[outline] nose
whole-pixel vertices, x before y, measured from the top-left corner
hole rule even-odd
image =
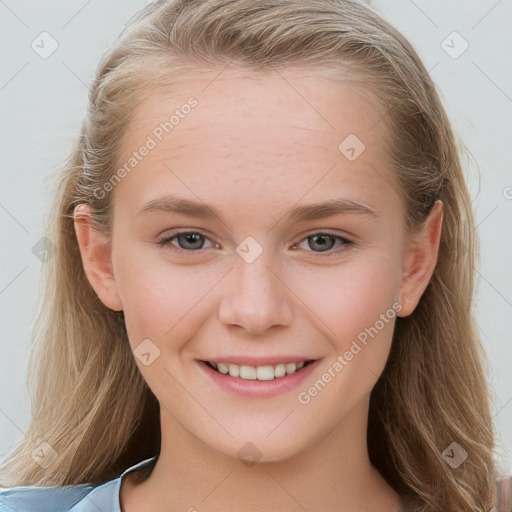
[[[218,312],[219,320],[227,326],[240,326],[249,334],[254,335],[260,335],[273,326],[290,326],[293,319],[293,312],[291,300],[292,292],[278,275],[279,271],[275,269],[276,265],[264,251],[257,259],[249,263],[236,254],[234,267],[228,275],[229,280],[224,289]]]

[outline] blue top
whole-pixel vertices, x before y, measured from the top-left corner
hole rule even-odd
[[[54,486],[50,487],[32,486],[21,486],[9,488],[0,488],[0,512],[121,512],[120,499],[119,495],[123,478],[127,474],[152,463],[156,458],[156,456],[137,463],[124,471],[121,476],[98,486],[87,484],[81,484],[73,486]]]

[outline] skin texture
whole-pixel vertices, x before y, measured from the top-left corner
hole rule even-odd
[[[318,73],[293,70],[260,74],[232,67],[221,72],[199,71],[176,85],[150,94],[138,108],[121,145],[120,166],[174,110],[194,95],[198,103],[114,189],[113,240],[107,240],[90,226],[87,206],[75,209],[75,226],[85,271],[94,289],[107,308],[124,311],[131,349],[148,338],[161,352],[147,367],[136,357],[139,369],[161,405],[162,452],[150,477],[140,485],[127,477],[120,494],[125,512],[177,510],[278,510],[398,512],[398,496],[369,461],[366,440],[369,396],[388,358],[395,319],[390,320],[307,405],[299,402],[297,396],[325,373],[365,328],[369,328],[398,301],[402,306],[399,316],[407,316],[415,309],[436,264],[442,220],[442,202],[435,203],[424,230],[409,241],[404,237],[404,208],[387,159],[387,136],[380,109],[370,103],[350,84],[329,80]],[[273,356],[291,354],[322,360],[314,373],[300,387],[271,398],[237,397],[218,387],[198,369],[199,361],[229,355]],[[347,212],[307,222],[287,221],[286,214],[294,207],[341,197],[371,205],[378,217]],[[212,205],[220,216],[200,219],[163,211],[137,213],[151,199],[170,194]],[[356,134],[367,148],[352,162],[337,147],[349,134]],[[236,247],[250,235],[264,251],[250,264],[237,254]],[[163,247],[156,242],[175,229],[199,232],[207,238],[177,240]],[[236,454],[249,441],[259,449],[259,463],[250,466],[241,462]],[[355,242],[345,246],[336,238],[324,240],[325,250],[308,237],[324,230]],[[180,243],[196,253],[179,254]]]

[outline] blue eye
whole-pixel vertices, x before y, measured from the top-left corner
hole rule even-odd
[[[326,232],[317,232],[309,235],[301,240],[299,244],[295,244],[291,247],[295,249],[305,242],[310,248],[314,249],[315,247],[320,250],[314,250],[310,252],[321,254],[326,252],[326,256],[336,255],[350,247],[355,245],[355,243],[342,236]],[[168,247],[177,252],[190,254],[195,252],[199,252],[205,248],[205,240],[210,240],[207,236],[195,231],[172,232],[170,235],[157,240],[158,245],[164,247]],[[340,246],[338,249],[332,250],[338,241]],[[212,242],[212,247],[219,248],[218,244]],[[176,240],[178,246],[174,245]]]

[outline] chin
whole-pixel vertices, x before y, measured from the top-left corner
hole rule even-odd
[[[252,436],[249,434],[236,437],[234,442],[230,442],[230,446],[212,446],[220,452],[230,457],[238,459],[248,467],[252,467],[255,463],[274,463],[283,462],[294,457],[304,450],[306,446],[306,442],[302,444],[285,444],[282,440],[277,438],[273,440],[266,438],[266,434]]]

